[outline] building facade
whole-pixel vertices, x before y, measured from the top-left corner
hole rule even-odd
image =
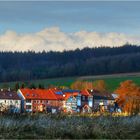
[[[9,90],[5,91],[1,89],[0,94],[0,112],[15,113],[20,113],[21,111],[21,100],[15,91],[11,91]]]
[[[23,88],[25,89],[20,89],[18,90],[18,94],[22,101],[21,104],[22,102],[22,112],[46,112],[51,110],[49,109],[53,110],[51,109],[55,110],[62,106],[63,102],[62,97],[63,99],[63,95],[59,95],[57,94],[58,90],[56,89],[31,89]]]
[[[98,111],[102,111],[102,112],[106,111],[110,111],[110,107],[114,106],[114,99],[111,93],[105,92],[101,92],[97,90],[93,90],[95,89],[91,90],[88,90],[88,92],[92,95],[93,99],[92,102],[93,106],[92,107],[94,112]]]

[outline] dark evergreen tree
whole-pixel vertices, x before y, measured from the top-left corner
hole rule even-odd
[[[20,87],[19,83],[16,83],[14,89],[15,90],[17,91]]]
[[[38,87],[40,89],[44,89],[45,88],[43,84],[39,84]]]
[[[73,76],[88,75],[107,74],[131,72],[139,72],[140,70],[140,46],[125,44],[124,46],[120,47],[113,48],[105,47],[95,48],[91,48],[85,47],[87,48],[60,52],[53,51],[45,52],[46,51],[35,53],[34,51],[22,52],[0,52],[0,82],[17,81],[25,81],[29,80],[49,78],[60,77]]]

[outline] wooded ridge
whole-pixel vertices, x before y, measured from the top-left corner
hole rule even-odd
[[[0,52],[0,82],[6,82],[11,81],[39,79],[59,77],[76,76],[81,76],[107,74],[121,73],[132,72],[139,72],[140,70],[140,46],[139,46],[127,44],[125,46],[119,47],[109,48],[111,47],[90,48],[86,47],[86,48],[80,50],[80,49],[73,50],[60,52],[53,51],[45,52],[46,51],[40,52],[29,51],[25,52]]]

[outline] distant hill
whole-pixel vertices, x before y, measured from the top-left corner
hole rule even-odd
[[[78,76],[82,76],[106,74],[138,72],[140,72],[140,46],[139,46],[127,44],[125,46],[112,48],[107,47],[95,48],[89,48],[87,47],[83,49],[79,49],[67,51],[59,52],[49,51],[51,52],[44,52],[46,51],[35,53],[34,51],[22,52],[0,52],[0,82],[17,81],[40,79],[59,77]]]

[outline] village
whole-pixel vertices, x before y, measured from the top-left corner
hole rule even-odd
[[[119,139],[140,139],[140,0],[136,1],[128,0],[122,1],[112,0],[108,1],[104,0],[79,1],[67,0],[22,0],[0,0],[0,139],[34,139],[32,140],[61,139]]]
[[[3,113],[34,113],[38,112],[51,113],[58,113],[62,112],[67,113],[84,113],[101,112],[99,113],[108,112],[112,113],[115,112],[121,112],[121,110],[118,105],[117,106],[116,100],[118,96],[114,93],[102,92],[99,91],[94,89],[90,90],[83,90],[63,89],[55,88],[41,89],[37,89],[21,88],[16,91],[18,92],[14,91],[10,90],[11,89],[5,90],[1,89],[0,92],[0,112]]]

